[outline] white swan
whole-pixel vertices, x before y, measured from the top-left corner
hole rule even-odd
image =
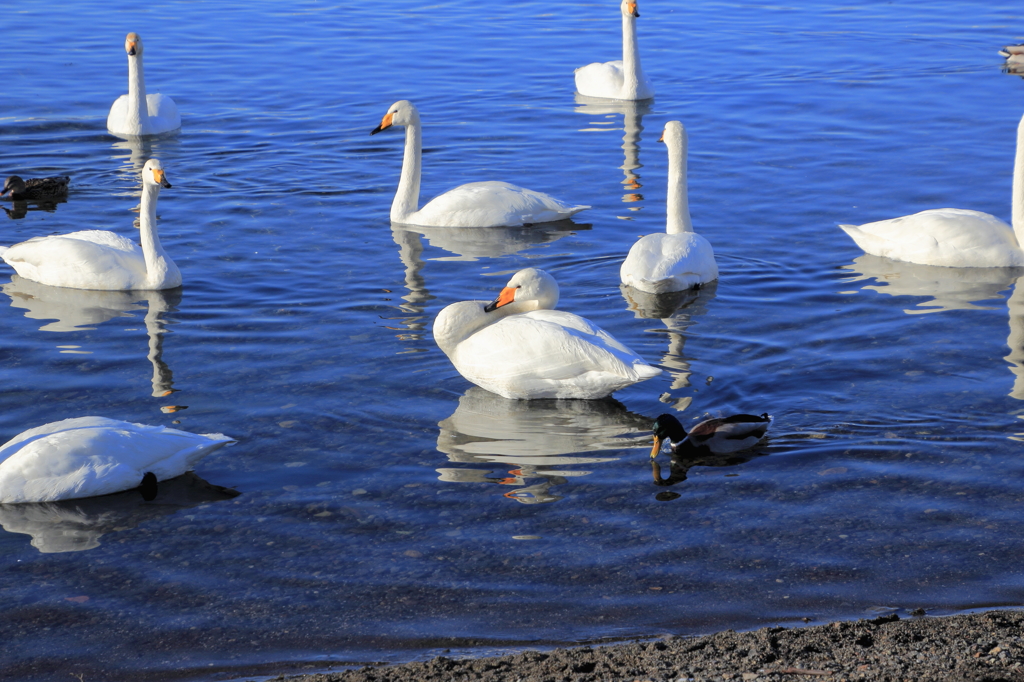
[[[650,81],[642,70],[637,42],[636,27],[636,19],[639,15],[635,0],[621,0],[623,58],[619,60],[603,63],[594,63],[575,69],[575,79],[576,89],[579,94],[594,97],[625,100],[641,100],[653,98],[655,93]]]
[[[23,432],[0,447],[0,503],[47,502],[103,495],[139,487],[145,476],[152,497],[156,481],[174,478],[191,469],[199,460],[224,445],[236,441],[222,434],[196,434],[159,426],[152,426],[93,416],[87,416],[50,423]]]
[[[159,160],[150,159],[142,170],[143,187],[140,214],[141,248],[129,239],[109,231],[89,230],[62,235],[37,237],[7,248],[0,246],[0,256],[22,277],[48,285],[82,289],[109,290],[156,290],[176,288],[182,284],[180,271],[163,249],[155,226],[157,197],[161,186],[171,188]]]
[[[493,302],[467,301],[450,304],[439,313],[433,325],[434,339],[462,376],[483,388],[508,398],[521,399],[557,398],[598,399],[626,386],[657,376],[662,370],[649,365],[631,350],[588,320],[572,313],[553,310],[559,299],[559,288],[553,277],[540,269],[528,268],[515,274]]]
[[[129,76],[128,81],[128,94],[122,95],[112,104],[107,121],[107,128],[110,133],[120,136],[135,136],[159,134],[173,131],[181,128],[181,119],[175,102],[169,97],[158,93],[147,95],[144,77],[143,62],[143,44],[139,35],[133,32],[126,36],[125,47],[128,57]]]
[[[591,206],[570,205],[543,193],[496,181],[475,182],[461,185],[435,198],[418,210],[421,173],[421,125],[418,110],[410,101],[402,100],[391,106],[379,126],[369,133],[375,134],[394,125],[406,126],[406,141],[400,182],[391,208],[390,219],[396,223],[423,226],[450,227],[485,227],[514,226],[563,220]]]
[[[686,180],[687,160],[687,134],[680,121],[671,121],[666,124],[660,140],[666,143],[669,153],[666,233],[648,234],[634,243],[620,269],[620,279],[624,284],[645,292],[657,294],[689,289],[717,279],[719,273],[712,246],[704,237],[694,232],[689,211]]]
[[[1012,190],[1012,227],[994,216],[983,212],[948,208],[927,210],[913,215],[870,223],[858,226],[841,224],[841,228],[868,254],[919,264],[953,267],[1009,267],[1024,266],[1024,251],[1021,247],[1024,242],[1024,117],[1018,126]]]

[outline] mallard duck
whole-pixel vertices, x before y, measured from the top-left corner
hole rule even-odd
[[[670,414],[661,414],[653,424],[654,442],[650,455],[651,459],[655,459],[667,439],[674,453],[695,452],[703,451],[718,454],[726,454],[752,447],[764,436],[773,418],[765,412],[759,416],[747,414],[740,414],[722,418],[713,418],[699,422],[687,433],[677,418]]]
[[[17,175],[11,175],[6,179],[0,196],[10,195],[11,199],[17,201],[54,201],[67,197],[70,176],[57,177],[31,178],[26,181]]]

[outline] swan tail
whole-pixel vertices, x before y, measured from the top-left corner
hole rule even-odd
[[[3,258],[5,253],[11,247],[4,246],[0,246],[0,259],[2,259]]]
[[[866,253],[878,256],[885,256],[884,240],[875,235],[863,231],[859,226],[847,224],[839,224],[839,227],[845,231],[857,245],[860,248]]]
[[[661,374],[662,370],[659,368],[643,363],[636,363],[633,367],[638,377],[638,381],[645,381]]]

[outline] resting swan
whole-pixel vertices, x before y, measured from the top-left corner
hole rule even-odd
[[[600,399],[617,390],[660,374],[661,370],[651,366],[620,342],[585,318],[568,312],[553,310],[559,299],[559,287],[552,276],[541,270],[529,267],[516,273],[493,302],[467,301],[450,304],[439,313],[433,325],[433,338],[462,376],[481,387],[507,398],[518,399],[560,398]]]
[[[48,502],[103,495],[139,487],[146,478],[143,494],[149,499],[155,496],[155,482],[176,477],[191,469],[202,458],[233,440],[222,434],[196,434],[159,426],[152,426],[93,416],[87,416],[50,423],[23,432],[0,447],[0,503]]]
[[[642,70],[637,42],[636,27],[636,19],[639,15],[636,0],[621,0],[622,26],[622,40],[623,58],[619,60],[603,63],[594,63],[575,69],[575,79],[576,89],[579,94],[592,97],[626,100],[643,100],[653,98],[655,93],[650,81]]]
[[[418,110],[410,101],[402,100],[391,106],[379,126],[369,133],[373,135],[394,125],[406,126],[406,141],[400,182],[391,208],[390,219],[396,223],[421,226],[454,227],[483,227],[518,226],[562,220],[590,207],[581,205],[569,205],[546,194],[502,182],[492,181],[467,183],[448,191],[418,209],[421,172],[421,125]]]
[[[141,248],[130,240],[110,231],[88,230],[62,235],[37,237],[10,247],[0,247],[0,256],[22,277],[47,285],[81,289],[108,290],[156,290],[176,288],[182,284],[180,271],[162,248],[155,224],[157,199],[161,186],[170,188],[159,159],[150,159],[142,170],[143,187],[140,214]]]
[[[181,121],[176,104],[171,98],[158,93],[147,95],[144,77],[142,40],[136,32],[126,34],[125,49],[128,55],[129,76],[128,81],[128,93],[119,97],[112,105],[107,120],[107,128],[110,133],[120,136],[136,136],[160,134],[176,130],[181,127]]]
[[[687,161],[687,133],[680,121],[671,121],[666,124],[660,140],[666,143],[669,153],[666,232],[646,235],[634,243],[620,269],[620,278],[623,283],[641,291],[656,294],[686,290],[717,279],[719,273],[712,246],[704,237],[694,232],[688,206],[686,177]]]
[[[1024,117],[1018,126],[1012,190],[1012,227],[994,216],[983,212],[949,208],[928,210],[912,215],[860,225],[840,225],[866,253],[902,261],[927,265],[954,267],[1005,267],[1024,266],[1024,251],[1021,247],[1024,242]]]

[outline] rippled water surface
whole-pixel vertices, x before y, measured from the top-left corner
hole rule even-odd
[[[185,277],[178,291],[130,294],[60,290],[26,282],[0,265],[0,441],[41,423],[93,414],[237,437],[147,504],[133,493],[57,505],[0,505],[0,677],[15,680],[210,680],[425,656],[447,648],[458,653],[857,617],[890,609],[944,611],[1024,603],[1024,423],[1024,299],[1016,271],[933,269],[864,256],[838,227],[944,206],[983,210],[1008,220],[1015,131],[1024,108],[1024,81],[1001,72],[997,49],[1024,34],[1016,1],[859,4],[642,1],[639,28],[643,63],[658,93],[648,106],[576,100],[572,69],[619,56],[618,2],[383,4],[165,2],[145,5],[69,0],[59,13],[29,2],[5,13],[0,175],[70,174],[73,192],[53,210],[5,204],[0,243],[96,226],[132,236],[142,163],[158,156],[172,184],[158,199],[160,235]],[[468,385],[432,341],[430,321],[448,302],[492,298],[511,273],[529,265],[549,270],[562,285],[561,308],[586,315],[667,372],[598,402],[508,401]],[[416,101],[424,122],[424,199],[464,181],[499,178],[593,206],[570,223],[506,230],[415,229],[389,224],[389,209],[401,165],[402,133],[367,134],[399,98]],[[690,201],[695,228],[715,245],[721,281],[684,300],[634,300],[619,290],[618,265],[637,236],[665,229],[666,153],[657,136],[672,118],[688,128]],[[673,409],[686,424],[706,413],[771,412],[775,418],[767,444],[740,457],[676,466],[673,486],[655,486],[648,457],[651,419]],[[147,86],[178,101],[182,133],[140,144],[116,140],[104,131],[108,106],[127,88],[123,36],[132,30],[145,39]]]

